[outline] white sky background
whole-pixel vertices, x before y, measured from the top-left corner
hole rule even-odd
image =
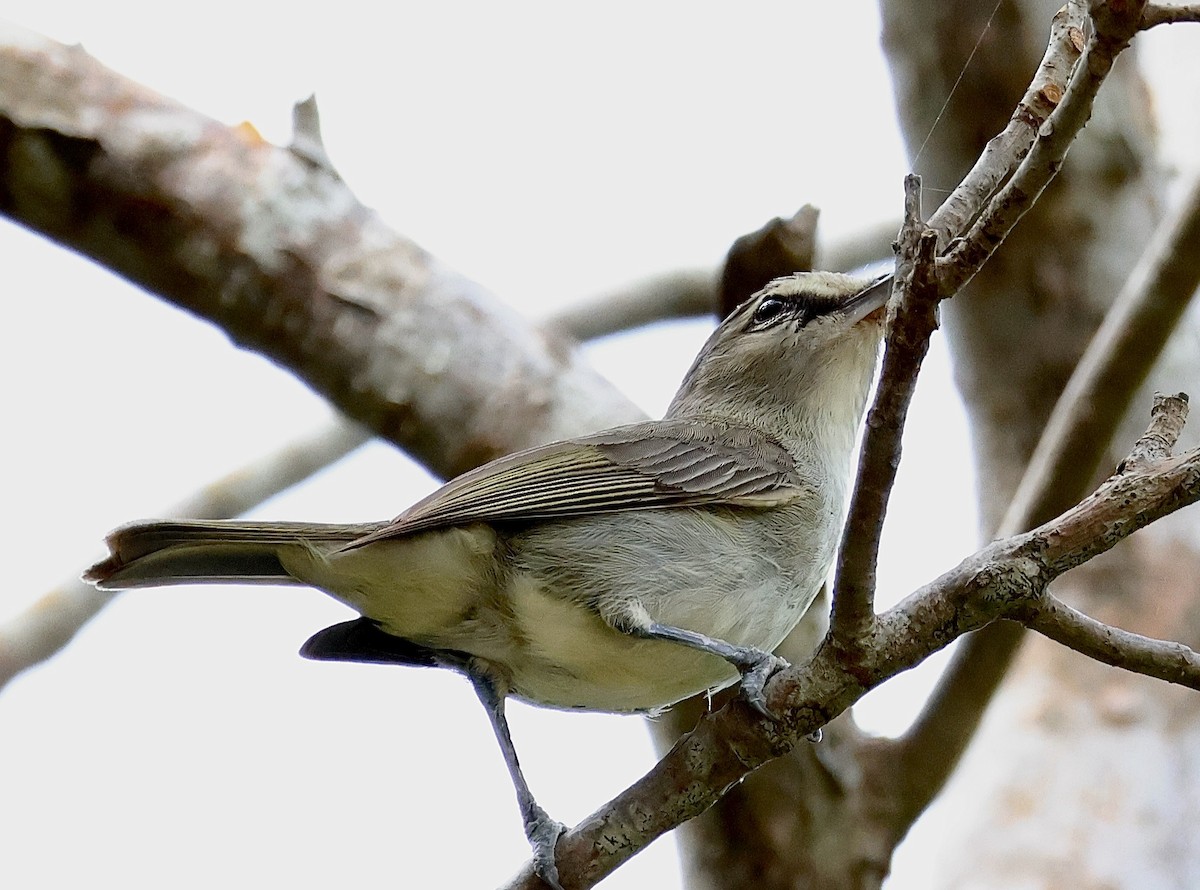
[[[648,273],[719,261],[734,238],[809,201],[820,207],[826,236],[900,214],[903,162],[873,2],[749,4],[717,12],[682,3],[608,4],[602,12],[556,3],[377,4],[342,2],[312,15],[223,0],[190,7],[135,1],[8,0],[0,14],[59,40],[77,42],[116,70],[230,124],[248,120],[275,143],[289,140],[290,103],[316,91],[329,155],[359,196],[398,229],[533,317]],[[388,885],[482,887],[500,884],[528,857],[511,787],[482,710],[462,678],[441,672],[303,662],[295,650],[313,632],[348,615],[320,593],[299,589],[178,588],[125,593],[52,662],[16,680],[0,697],[0,885],[14,888]],[[92,561],[108,528],[133,518],[155,515],[206,482],[320,423],[328,409],[300,383],[203,324],[27,232],[0,222],[7,319],[0,359],[8,424],[0,526],[7,552],[0,621]],[[972,548],[974,532],[966,438],[939,337],[915,405],[881,573],[885,605],[947,568]],[[514,702],[509,716],[533,791],[552,815],[572,825],[642,774],[653,760],[641,719],[540,711]],[[392,517],[437,482],[390,447],[374,444],[253,514],[262,518],[343,521]],[[650,413],[660,414],[711,324],[692,321],[589,346],[594,362]],[[927,684],[916,672],[889,685],[859,710],[871,727],[896,731]],[[678,886],[673,841],[663,840],[617,872],[605,887]],[[890,886],[919,886],[930,865],[918,831]]]

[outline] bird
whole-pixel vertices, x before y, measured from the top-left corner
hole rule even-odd
[[[536,872],[551,887],[560,888],[554,848],[565,827],[540,808],[523,775],[504,713],[509,696],[551,708],[626,713],[655,712],[696,694],[740,683],[745,698],[767,717],[765,683],[787,663],[772,653],[810,606],[829,574],[844,520],[854,446],[874,373],[891,279],[809,271],[775,279],[731,312],[704,344],[661,420],[635,423],[519,451],[461,474],[389,521],[340,525],[293,522],[145,520],[118,527],[106,539],[110,554],[84,577],[105,590],[197,583],[298,584],[318,588],[360,615],[315,633],[299,651],[310,659],[441,667],[464,673],[487,711],[516,793]]]

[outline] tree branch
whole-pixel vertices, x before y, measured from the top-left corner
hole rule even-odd
[[[1200,177],[1195,176],[1176,211],[1161,224],[1074,371],[1052,413],[1000,527],[999,534],[1012,535],[1048,518],[1085,492],[1109,446],[1118,421],[1128,411],[1133,395],[1161,354],[1200,283]],[[1000,621],[963,640],[925,707],[897,745],[910,800],[905,818],[911,823],[943,787],[966,748],[1017,651],[1024,632],[1020,624]]]
[[[282,364],[352,417],[401,447],[437,474],[447,478],[506,452],[641,418],[641,412],[596,372],[566,339],[547,333],[503,306],[482,287],[449,269],[364,207],[336,174],[304,152],[272,146],[247,127],[227,127],[114,74],[80,49],[64,46],[6,23],[0,26],[0,213],[86,255],[171,302],[219,325],[238,343]]]
[[[1200,654],[1179,642],[1158,640],[1109,626],[1080,612],[1046,592],[1040,601],[1023,612],[1022,621],[1025,625],[1062,644],[1105,664],[1200,690]],[[1168,460],[1186,422],[1188,401],[1185,393],[1169,397],[1156,394],[1152,410],[1151,425],[1135,444],[1129,455],[1118,468],[1118,475],[1149,468]]]
[[[1107,625],[1073,608],[1047,593],[1039,605],[1031,607],[1023,622],[1026,626],[1063,645],[1102,663],[1200,691],[1200,654],[1181,643],[1154,639]]]
[[[985,209],[962,238],[955,242],[939,264],[939,278],[945,294],[953,294],[969,281],[1034,203],[1059,170],[1073,141],[1090,117],[1095,97],[1108,74],[1116,57],[1137,32],[1144,3],[1134,1],[1117,3],[1093,3],[1090,20],[1093,30],[1058,102],[1049,116],[1037,129],[1037,137],[1008,182],[989,200]],[[1064,9],[1078,8],[1082,0],[1071,0]],[[1068,37],[1074,47],[1079,35],[1070,30]],[[1052,89],[1047,99],[1056,98]]]
[[[845,665],[838,647],[827,640],[806,665],[792,667],[773,680],[767,691],[771,712],[785,716],[777,723],[761,718],[739,699],[703,719],[647,775],[563,836],[556,851],[560,874],[566,886],[590,887],[654,839],[710,807],[731,786],[769,760],[787,753],[808,734],[838,715],[878,684],[912,667],[959,636],[1003,616],[1019,618],[1041,605],[1047,585],[1060,575],[1107,550],[1139,528],[1200,499],[1200,454],[1200,450],[1143,464],[1132,460],[1126,473],[1109,479],[1093,495],[1047,524],[991,544],[880,616],[871,639],[854,665]],[[1124,648],[1120,635],[1111,635],[1110,642],[1129,663],[1146,663],[1145,647],[1135,640]],[[534,890],[538,880],[528,866],[509,887]],[[1177,651],[1158,658],[1158,670],[1169,671]]]
[[[717,306],[716,283],[719,271],[711,268],[697,268],[663,273],[635,281],[563,309],[550,316],[545,322],[546,328],[571,333],[582,340],[593,339],[667,320],[713,314]]]
[[[1151,3],[1147,3],[1142,15],[1140,29],[1145,30],[1161,24],[1165,24],[1200,21],[1200,4],[1192,4],[1174,5]]]
[[[920,207],[921,179],[911,174],[905,178],[905,221],[899,237],[899,254],[893,292],[896,301],[890,316],[880,380],[872,407],[868,413],[855,486],[839,551],[829,631],[832,638],[852,655],[871,634],[875,620],[874,601],[879,542],[900,459],[902,433],[917,377],[937,323],[938,288],[933,275],[937,233],[925,226]]]
[[[1046,51],[1025,93],[1014,110],[1005,129],[989,140],[972,168],[959,185],[930,218],[927,224],[938,232],[943,246],[967,230],[1002,184],[1027,154],[1040,129],[1059,103],[1084,44],[1082,28],[1084,16],[1077,0],[1073,0],[1054,14]]]

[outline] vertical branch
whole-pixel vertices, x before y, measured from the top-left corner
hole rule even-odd
[[[837,572],[830,622],[830,634],[838,643],[853,649],[871,633],[875,622],[874,597],[880,536],[900,459],[903,428],[919,372],[937,323],[938,286],[933,274],[938,235],[924,224],[920,203],[920,178],[913,173],[905,178],[905,217],[898,245],[899,253],[882,370],[876,397],[868,415],[856,483],[839,552]]]

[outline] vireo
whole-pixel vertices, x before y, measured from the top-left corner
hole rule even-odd
[[[840,533],[854,444],[873,372],[891,277],[872,280],[818,271],[777,279],[730,314],[704,345],[662,420],[637,423],[514,453],[459,476],[390,521],[355,526],[295,523],[151,521],[125,525],[107,537],[111,555],[88,571],[87,577],[104,589],[207,582],[302,584],[322,589],[363,616],[318,632],[300,650],[309,658],[449,667],[468,675],[490,717],[512,777],[539,875],[557,887],[554,846],[563,827],[540,809],[523,778],[504,717],[504,699],[511,695],[548,707],[619,712],[651,711],[738,679],[749,701],[765,712],[763,687],[783,662],[770,653],[799,621],[827,577]]]

